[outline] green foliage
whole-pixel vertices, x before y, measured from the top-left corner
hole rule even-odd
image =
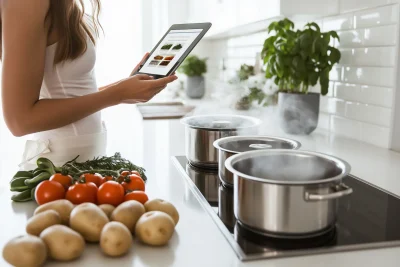
[[[302,93],[307,93],[309,86],[315,86],[319,80],[321,87],[321,94],[325,96],[328,92],[329,82],[329,73],[335,63],[339,62],[341,55],[339,50],[329,45],[331,38],[339,40],[339,37],[335,31],[321,32],[319,26],[313,22],[305,24],[304,30],[294,31],[294,23],[286,18],[285,19],[271,23],[268,28],[268,33],[274,31],[274,34],[265,40],[261,54],[266,66],[265,78],[272,78],[280,91]]]
[[[208,59],[201,59],[194,55],[190,56],[188,56],[179,68],[178,71],[188,76],[202,76],[202,74],[207,72],[207,68],[206,61]]]
[[[237,74],[240,81],[242,81],[246,80],[251,76],[255,75],[254,70],[254,66],[249,65],[245,64],[242,64],[240,67],[239,71],[237,71]]]

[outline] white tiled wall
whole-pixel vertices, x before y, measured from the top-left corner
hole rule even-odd
[[[337,30],[341,41],[333,44],[342,51],[342,58],[340,62],[330,73],[330,88],[328,96],[321,98],[319,127],[335,133],[386,148],[390,147],[390,136],[392,128],[393,99],[396,86],[397,61],[399,46],[398,42],[399,20],[399,0],[339,0],[340,14],[331,17],[327,17],[317,20],[323,31]],[[227,75],[232,74],[242,63],[254,64],[256,53],[261,51],[263,42],[267,37],[267,32],[210,41],[209,58],[209,78],[219,78],[221,61],[223,57],[227,68]],[[312,91],[318,91],[320,87],[316,86]]]

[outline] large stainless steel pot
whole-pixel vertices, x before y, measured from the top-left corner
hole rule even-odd
[[[244,225],[257,231],[261,231],[266,234],[278,236],[308,236],[324,232],[335,224],[337,213],[337,203],[339,198],[352,193],[352,189],[345,185],[341,180],[350,172],[350,165],[344,161],[334,157],[320,153],[314,152],[294,150],[261,150],[241,153],[231,157],[225,161],[226,168],[234,174],[234,210],[236,218]]]
[[[301,144],[294,140],[269,136],[233,136],[219,139],[215,141],[213,145],[218,151],[218,167],[219,177],[224,184],[228,186],[233,186],[233,174],[225,168],[225,163],[226,159],[230,157],[239,153],[250,151],[265,149],[293,149],[295,150],[300,148]]]
[[[257,134],[261,120],[252,117],[235,115],[201,115],[197,116],[186,117],[180,121],[186,126],[185,128],[186,157],[192,165],[203,168],[218,168],[218,153],[217,149],[213,147],[213,142],[221,138],[231,136],[242,135]]]

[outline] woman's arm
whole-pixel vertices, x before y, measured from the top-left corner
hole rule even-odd
[[[6,124],[12,133],[16,136],[20,136],[32,133],[61,127],[81,119],[104,108],[118,104],[127,99],[138,99],[138,101],[148,101],[168,83],[176,79],[174,76],[153,81],[148,75],[137,75],[109,86],[102,91],[80,97],[65,99],[49,99],[39,100],[39,95],[44,73],[45,52],[47,44],[48,31],[45,25],[45,19],[49,6],[49,0],[9,0],[4,2],[2,8],[3,53],[2,92],[3,112]]]

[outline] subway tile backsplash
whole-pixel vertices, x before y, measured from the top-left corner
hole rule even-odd
[[[317,21],[323,31],[336,30],[340,37],[340,41],[333,44],[341,50],[342,56],[340,63],[330,73],[330,86],[328,95],[321,97],[319,122],[318,127],[336,134],[341,135],[386,148],[390,147],[390,135],[392,128],[392,113],[394,93],[396,89],[397,61],[399,46],[398,42],[399,20],[399,0],[339,0],[340,14],[322,18]],[[209,45],[214,49],[209,49],[209,66],[214,71],[210,78],[219,78],[222,59],[224,59],[226,69],[225,73],[233,73],[243,63],[254,65],[256,54],[261,51],[263,42],[268,36],[267,31],[257,33],[210,41]],[[304,24],[304,19],[299,21],[294,20],[298,28]],[[321,88],[317,85],[309,90],[317,93]]]

